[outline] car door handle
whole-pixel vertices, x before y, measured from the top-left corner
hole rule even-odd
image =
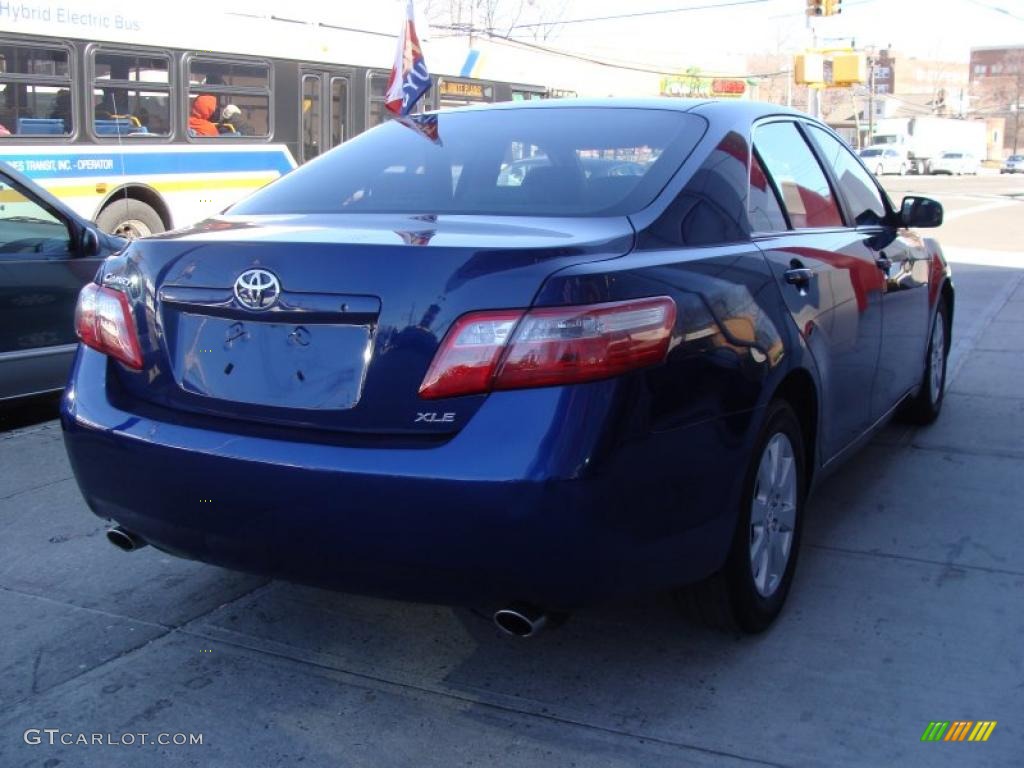
[[[808,285],[815,274],[812,269],[801,267],[795,267],[789,269],[784,272],[784,278],[786,282],[792,285],[800,287]]]
[[[892,261],[883,251],[875,260],[876,266],[881,270],[888,273],[892,266]]]

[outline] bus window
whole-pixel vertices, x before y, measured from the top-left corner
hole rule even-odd
[[[197,98],[203,95],[213,96],[216,102],[214,113],[206,118],[217,124],[220,137],[243,136],[267,137],[271,135],[270,114],[270,67],[266,62],[246,60],[211,59],[194,57],[188,63],[189,81],[189,108],[191,112]],[[230,105],[237,109],[227,111],[233,116],[228,120],[222,120],[222,112]],[[197,132],[190,130],[190,135],[194,136]]]
[[[387,83],[390,76],[385,73],[373,73],[368,76],[368,95],[367,128],[372,128],[381,123],[390,116],[384,106]]]
[[[331,132],[331,147],[336,146],[345,140],[345,130],[348,113],[348,78],[334,77],[331,80],[331,116],[330,120]]]
[[[0,136],[67,136],[73,133],[70,68],[68,49],[29,45],[0,44],[0,130]]]
[[[387,84],[390,78],[390,72],[373,72],[368,75],[368,90],[367,129],[372,128],[390,118],[392,114],[385,108],[386,92]],[[425,94],[414,106],[412,113],[419,114],[430,108],[429,99],[429,94]]]
[[[93,52],[92,111],[93,131],[99,137],[169,135],[171,126],[170,105],[171,101],[169,71],[171,58],[166,55],[138,55],[97,50]]]
[[[318,75],[303,75],[302,80],[301,128],[302,144],[302,154],[301,161],[306,161],[315,157],[320,153],[321,145],[321,118],[320,97],[322,78]]]

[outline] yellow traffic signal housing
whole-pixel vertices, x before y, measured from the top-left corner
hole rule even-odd
[[[794,56],[793,70],[794,82],[799,85],[818,84],[825,82],[825,57],[820,53],[809,53],[798,54]]]
[[[832,80],[834,85],[848,85],[866,83],[868,79],[868,72],[866,56],[862,53],[856,52],[849,53],[837,53],[832,56],[833,68],[833,75]]]

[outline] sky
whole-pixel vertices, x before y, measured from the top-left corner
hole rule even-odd
[[[804,12],[806,0],[560,0],[523,0],[528,6],[520,21],[528,21],[539,6],[565,8],[562,18],[567,21],[605,16],[734,3],[728,6],[594,22],[565,24],[544,44],[626,62],[676,68],[697,66],[705,70],[735,69],[737,60],[749,54],[791,52],[810,43]],[[1024,0],[843,0],[843,14],[815,21],[819,45],[841,46],[853,40],[860,46],[891,47],[902,56],[967,61],[971,46],[1024,44]],[[285,5],[278,0],[210,0],[202,5],[214,4],[260,12],[315,18],[390,32],[399,24],[405,0],[333,0],[290,0]],[[428,0],[419,0],[417,12],[422,15]],[[526,36],[532,31],[520,28],[515,34]],[[520,0],[508,0],[508,6],[516,7]],[[431,0],[442,6],[447,0]]]
[[[716,58],[756,53],[787,52],[810,44],[803,0],[768,0],[746,5],[565,26],[556,41],[567,47],[587,46],[592,50],[614,50],[638,59],[685,54],[712,67]],[[892,47],[905,56],[967,60],[971,46],[1024,44],[1024,0],[844,0],[841,15],[816,19],[815,24],[819,45],[847,45],[853,39],[858,46]],[[566,18],[580,18],[621,13],[625,4],[608,0],[572,0]],[[728,0],[642,0],[627,5],[629,12],[722,3]]]

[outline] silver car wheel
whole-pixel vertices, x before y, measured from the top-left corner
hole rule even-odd
[[[945,353],[945,331],[943,319],[941,314],[936,314],[931,336],[930,371],[930,391],[932,403],[937,403],[941,394],[944,377]]]
[[[797,469],[792,443],[786,434],[778,432],[766,443],[759,462],[751,507],[749,546],[751,571],[756,589],[763,598],[771,597],[780,586],[791,555],[797,512]]]

